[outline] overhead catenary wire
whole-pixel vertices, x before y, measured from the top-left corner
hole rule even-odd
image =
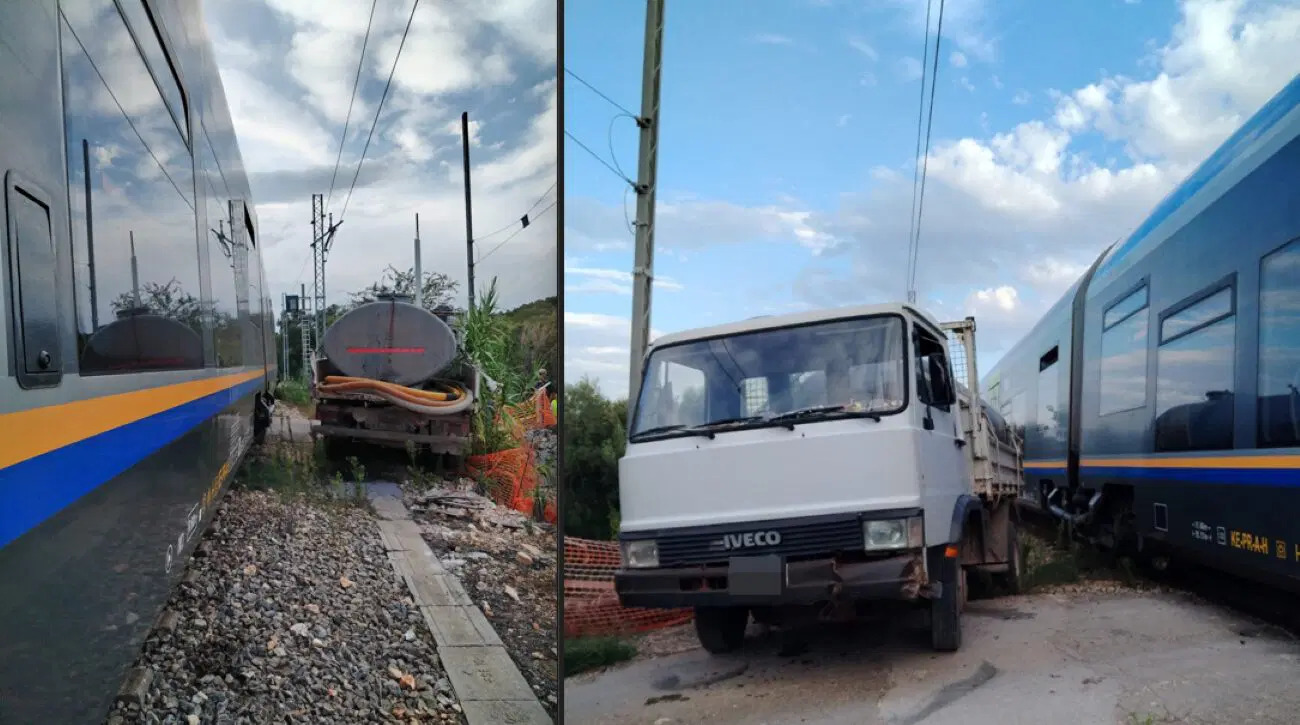
[[[567,67],[565,67],[564,71],[609,103],[624,113],[636,119],[639,117],[588,82]]]
[[[919,259],[919,246],[923,216],[925,190],[934,111],[934,103],[942,34],[942,24],[945,4],[945,0],[940,1],[935,37],[935,50],[933,54],[929,105],[923,154],[921,158],[920,188],[918,193],[914,241],[912,245],[913,262],[910,270],[909,289],[911,296],[915,296],[915,281]]]
[[[584,144],[566,129],[563,134],[603,165],[612,173],[617,176],[630,186],[635,187],[635,182],[625,176],[602,157]]]
[[[536,208],[556,186],[558,182],[554,182],[516,221],[511,222],[492,232],[481,236],[474,237],[475,242],[483,241],[504,232],[512,230],[515,226],[523,223],[522,220]]]
[[[337,177],[338,170],[341,162],[341,157],[347,136],[347,132],[350,124],[350,118],[359,86],[359,80],[364,64],[365,52],[372,26],[374,15],[378,0],[372,0],[372,5],[360,53],[358,58],[356,74],[343,129],[341,136],[330,186],[326,197],[325,208],[327,208],[332,197],[332,193]]]
[[[933,0],[928,0],[923,41],[923,58],[921,66],[920,92],[919,92],[914,161],[914,173],[912,195],[907,242],[907,266],[904,278],[907,283],[908,302],[911,302],[911,283],[914,260],[914,241],[916,230],[916,211],[921,159],[922,127],[925,109],[925,96],[929,47],[929,37]]]
[[[374,118],[359,160],[340,215],[340,222],[346,214],[350,199],[354,191],[363,164],[385,101],[391,86],[393,78],[412,24],[415,13],[420,1],[416,0],[413,4],[395,56],[382,94],[376,109]]]
[[[475,263],[476,265],[480,264],[488,258],[493,253],[510,241],[527,227],[522,226],[511,234],[478,259]],[[535,218],[540,218],[548,211],[556,206],[557,201],[553,201],[545,207],[537,214]]]

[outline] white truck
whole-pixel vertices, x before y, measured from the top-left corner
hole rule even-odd
[[[968,570],[984,569],[1011,591],[1018,590],[1021,568],[1014,504],[1023,481],[1020,445],[1001,418],[979,401],[973,318],[943,325],[909,304],[886,304],[760,318],[665,336],[655,341],[644,358],[642,383],[629,419],[628,446],[619,468],[621,566],[614,581],[623,606],[658,608],[694,607],[696,631],[704,648],[717,654],[740,645],[750,619],[775,624],[812,613],[857,612],[882,599],[928,605],[933,648],[944,652],[959,649]]]

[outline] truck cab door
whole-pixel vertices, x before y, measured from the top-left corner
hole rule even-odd
[[[922,499],[927,513],[927,543],[938,543],[939,528],[946,529],[957,497],[970,491],[969,472],[966,453],[963,449],[965,441],[958,419],[959,409],[945,341],[918,325],[913,325],[913,365],[916,393],[916,408],[923,422],[918,433]],[[931,530],[932,522],[942,525]]]

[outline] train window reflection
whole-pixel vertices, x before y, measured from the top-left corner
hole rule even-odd
[[[242,269],[246,264],[247,254],[244,248],[236,246],[232,237],[231,206],[229,193],[215,152],[205,130],[198,145],[202,150],[200,156],[202,184],[198,187],[206,210],[207,246],[211,276],[211,301],[209,311],[213,332],[217,367],[239,366],[243,363],[242,342],[240,327],[240,298],[237,281],[243,277]]]
[[[1147,303],[1147,287],[1145,284],[1120,300],[1111,305],[1106,311],[1103,317],[1103,329],[1107,329],[1124,320],[1136,312],[1146,307]]]
[[[1180,335],[1233,313],[1233,288],[1226,287],[1165,318],[1161,323],[1161,343],[1169,342]]]
[[[1263,447],[1291,446],[1300,445],[1300,239],[1296,239],[1264,258],[1261,265],[1260,286],[1259,372],[1258,383],[1258,429],[1259,445]]]
[[[1147,348],[1148,316],[1144,311],[1130,316],[1102,332],[1099,416],[1140,408],[1146,405],[1147,369]]]
[[[1229,316],[1161,345],[1157,352],[1155,447],[1156,451],[1177,451],[1231,449],[1233,445],[1233,389],[1235,330],[1235,317]]]
[[[187,108],[182,86],[174,67],[164,49],[160,35],[148,9],[143,0],[123,0],[120,5],[157,82],[158,87],[166,101],[180,133],[188,142]]]
[[[191,158],[167,107],[113,0],[79,0],[61,3],[64,99],[70,205],[72,218],[80,372],[85,374],[202,367],[204,306],[201,300]]]
[[[1058,366],[1059,348],[1054,347],[1040,359],[1040,370],[1038,378],[1036,427],[1042,444],[1049,451],[1056,451],[1064,441],[1065,423],[1064,419],[1067,408],[1060,399],[1059,379],[1062,368]]]

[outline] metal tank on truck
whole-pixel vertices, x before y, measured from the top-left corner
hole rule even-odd
[[[472,444],[471,414],[478,387],[478,371],[461,356],[456,334],[447,320],[451,313],[437,314],[412,303],[409,297],[394,295],[361,304],[343,315],[328,328],[321,343],[320,355],[313,362],[315,417],[312,426],[313,435],[323,437],[331,454],[341,441],[357,441],[398,448],[413,445],[435,454],[463,456]]]

